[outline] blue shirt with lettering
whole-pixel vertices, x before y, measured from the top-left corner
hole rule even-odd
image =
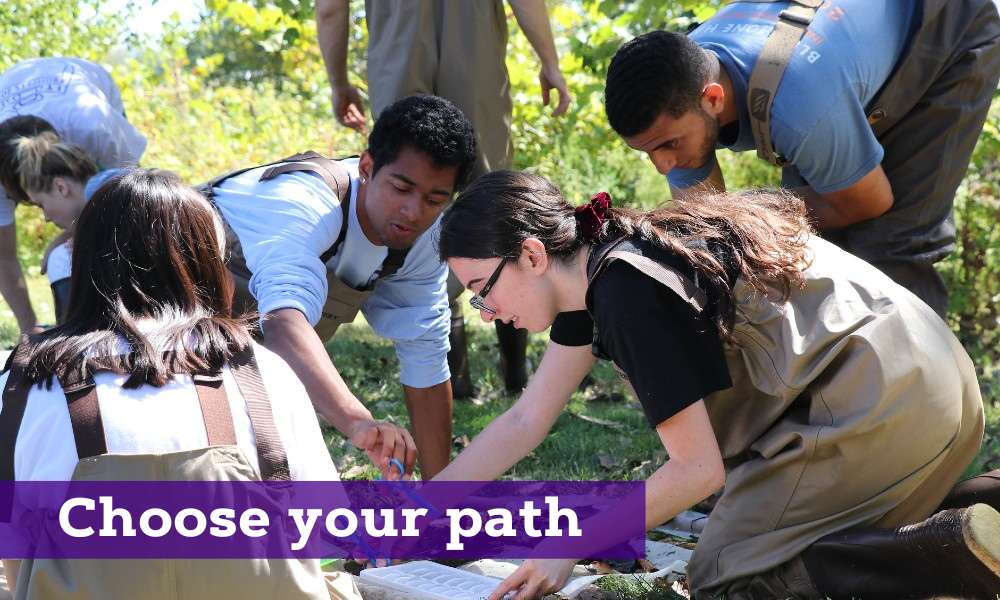
[[[774,150],[799,172],[802,181],[820,193],[836,192],[851,186],[879,165],[884,154],[867,121],[867,110],[905,52],[916,26],[920,23],[919,4],[903,0],[833,0],[824,3],[793,52],[774,98],[771,113],[771,134]],[[754,65],[781,12],[789,6],[787,2],[762,3],[738,2],[727,5],[690,34],[690,38],[717,56],[731,78],[739,119],[738,135],[726,137],[724,129],[716,147],[740,152],[755,149],[747,108],[747,87]],[[674,169],[666,176],[672,186],[685,189],[706,179],[714,166],[714,159],[700,169]]]

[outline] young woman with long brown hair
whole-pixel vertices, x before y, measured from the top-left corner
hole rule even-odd
[[[763,192],[705,196],[646,212],[611,207],[606,193],[574,209],[548,180],[528,174],[496,171],[475,181],[443,216],[439,253],[475,296],[472,302],[487,322],[499,319],[538,333],[551,327],[551,341],[535,375],[520,400],[485,429],[437,479],[491,479],[503,473],[540,443],[597,357],[611,360],[634,391],[669,456],[645,482],[646,524],[654,528],[725,486],[687,568],[693,598],[897,598],[945,595],[980,599],[1000,590],[1000,514],[983,503],[934,513],[980,449],[984,426],[982,402],[971,361],[945,323],[924,303],[871,266],[812,234],[801,201],[791,195]],[[575,561],[528,560],[490,598],[520,589],[518,598],[532,598],[561,587]]]

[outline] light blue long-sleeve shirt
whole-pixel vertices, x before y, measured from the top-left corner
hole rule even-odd
[[[302,312],[313,326],[318,322],[327,293],[326,269],[331,270],[345,284],[358,288],[376,279],[388,251],[386,247],[373,245],[364,234],[357,217],[358,159],[339,160],[352,178],[348,232],[336,255],[324,264],[319,257],[335,243],[342,226],[343,211],[337,198],[320,176],[309,172],[290,172],[261,183],[262,167],[226,180],[215,191],[215,204],[239,238],[251,277],[249,287],[257,302],[261,315],[283,308],[293,308]],[[416,388],[430,387],[449,379],[447,357],[450,320],[446,287],[447,268],[439,259],[433,243],[440,221],[417,239],[397,273],[382,280],[360,309],[377,336],[393,340],[401,367],[401,383]]]

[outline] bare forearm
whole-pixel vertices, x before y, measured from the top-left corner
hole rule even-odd
[[[316,0],[317,35],[329,82],[334,89],[342,88],[348,84],[346,67],[348,43],[349,21],[349,0]]]
[[[15,224],[0,227],[0,292],[10,307],[18,323],[19,328],[22,333],[32,333],[38,326],[37,319],[31,304],[21,264],[17,256],[17,245]]]
[[[516,404],[489,424],[455,459],[436,479],[447,480],[492,480],[509,469],[541,443],[582,379],[595,361],[589,347],[569,347],[550,343],[536,373]]]
[[[284,359],[303,383],[314,406],[334,427],[349,436],[354,425],[360,421],[372,421],[372,415],[352,393],[331,361],[327,351],[302,313],[295,309],[288,308],[270,312],[263,323],[265,338],[264,345]]]
[[[558,57],[544,0],[508,0],[519,26],[538,56],[543,66],[558,67]]]
[[[419,388],[403,385],[410,422],[410,429],[417,447],[422,479],[429,480],[447,466],[450,461],[452,434],[452,396],[450,379],[436,385],[426,388]]]
[[[832,230],[841,229],[879,216],[891,209],[894,203],[894,196],[890,184],[880,164],[856,183],[842,190],[821,194],[807,186],[794,188],[794,192],[804,199],[810,217],[820,230]]]

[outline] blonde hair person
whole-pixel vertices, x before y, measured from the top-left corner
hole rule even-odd
[[[106,67],[95,62],[75,57],[43,57],[22,60],[0,71],[0,223],[0,293],[11,309],[22,333],[38,332],[41,328],[30,300],[17,250],[16,203],[28,201],[19,181],[19,166],[11,140],[24,136],[32,137],[41,131],[53,131],[62,141],[83,147],[102,169],[124,168],[137,165],[147,145],[146,137],[127,120],[121,92]]]
[[[29,202],[44,209],[46,219],[71,234],[76,221],[86,202],[83,189],[88,180],[99,172],[96,163],[82,147],[64,142],[53,132],[46,131],[31,137],[16,137],[12,142],[19,164],[19,180],[28,197]]]
[[[69,257],[71,250],[71,238],[74,232],[76,223],[87,201],[85,186],[99,171],[96,162],[82,147],[62,141],[57,134],[51,131],[41,131],[33,135],[16,137],[9,142],[18,167],[17,177],[29,203],[43,208],[46,221],[51,222],[64,231],[55,237],[45,250],[42,267],[42,273],[48,273],[54,301],[56,321],[60,323],[65,315],[68,302]]]

